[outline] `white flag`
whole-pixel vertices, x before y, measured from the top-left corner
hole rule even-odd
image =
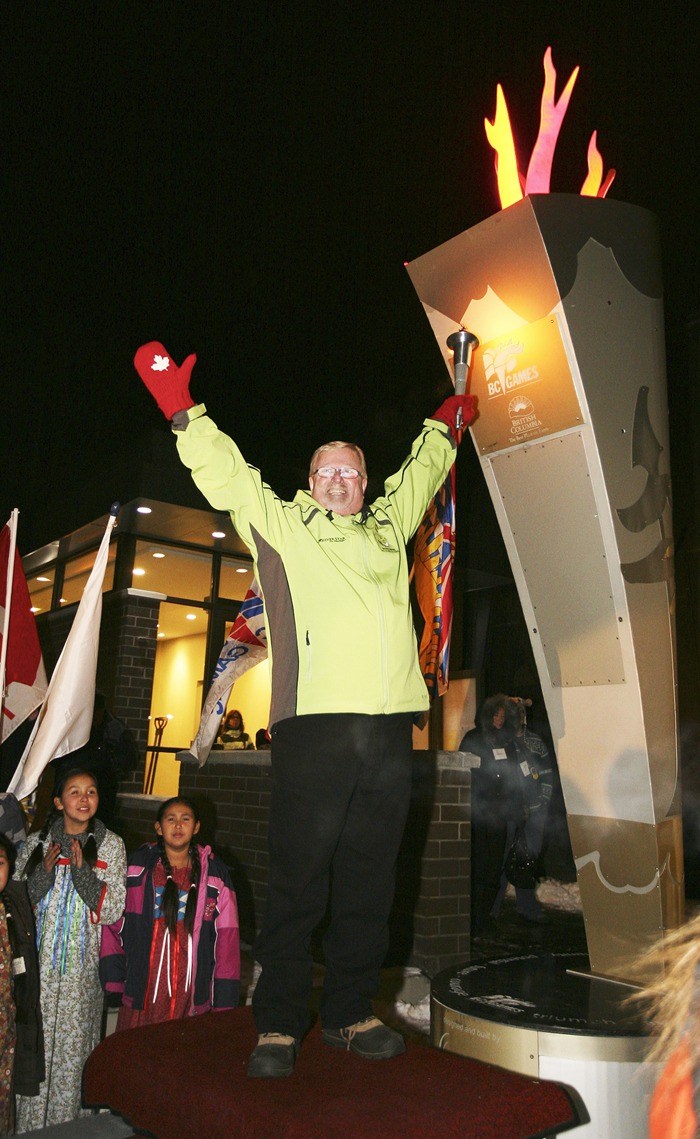
[[[76,750],[88,741],[92,724],[102,602],[102,587],[108,559],[110,535],[115,524],[118,506],[114,505],[89,578],[87,582],[70,631],[48,686],[42,708],[24,752],[8,788],[20,800],[34,791],[45,768],[53,760]]]
[[[267,639],[264,618],[264,605],[257,580],[253,579],[239,612],[219,656],[211,686],[203,707],[197,734],[189,750],[178,754],[182,757],[193,756],[198,760],[200,768],[206,762],[216,737],[233,684],[247,670],[267,657]]]

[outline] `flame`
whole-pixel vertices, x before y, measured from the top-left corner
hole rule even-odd
[[[485,118],[485,127],[488,141],[496,152],[496,169],[498,186],[502,209],[523,198],[518,169],[514,141],[507,107],[502,87],[498,83],[496,111],[493,123]]]
[[[554,152],[559,133],[579,71],[578,66],[574,69],[558,102],[555,101],[556,71],[552,62],[551,50],[548,46],[544,58],[545,77],[541,105],[540,127],[530,160],[526,182],[525,193],[548,193]]]
[[[526,179],[520,174],[506,100],[501,85],[497,85],[496,111],[493,123],[485,118],[485,128],[488,141],[496,153],[495,161],[500,202],[502,209],[522,199],[524,194],[549,192],[554,153],[559,134],[579,72],[579,66],[575,67],[557,101],[555,95],[557,74],[552,61],[551,47],[547,47],[543,60],[545,73],[541,103],[539,132],[530,158]],[[582,195],[604,197],[616,175],[612,168],[603,179],[603,159],[597,147],[597,134],[594,130],[588,149],[588,173],[581,190]]]
[[[602,181],[603,171],[603,159],[597,147],[597,132],[594,130],[589,143],[587,155],[588,165],[588,174],[579,193],[584,196],[594,196],[604,197],[613,181],[616,173],[614,169],[609,170],[604,182]]]

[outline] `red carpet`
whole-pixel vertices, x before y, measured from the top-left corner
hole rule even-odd
[[[250,1080],[245,1076],[248,1056],[257,1041],[250,1007],[116,1033],[103,1040],[87,1062],[84,1078],[84,1098],[92,1106],[109,1106],[136,1127],[163,1139],[344,1139],[514,1139],[533,1139],[577,1126],[578,1118],[566,1091],[556,1083],[531,1079],[411,1041],[405,1054],[389,1061],[367,1061],[323,1044],[318,1023],[305,1040],[292,1077],[280,1080]]]

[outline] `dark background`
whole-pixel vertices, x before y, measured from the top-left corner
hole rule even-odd
[[[699,322],[697,221],[700,133],[696,48],[699,20],[692,6],[603,2],[432,3],[290,2],[10,4],[3,6],[2,120],[4,288],[2,351],[4,450],[0,521],[20,507],[19,546],[24,554],[139,495],[205,506],[176,457],[170,430],[132,371],[133,352],[144,340],[161,339],[176,360],[198,352],[192,392],[285,498],[305,483],[308,458],[318,442],[343,437],[362,443],[376,484],[399,465],[421,421],[449,391],[447,372],[403,265],[499,210],[492,154],[482,122],[495,111],[496,83],[503,83],[524,170],[538,129],[545,47],[552,46],[559,93],[576,63],[581,67],[555,157],[551,190],[576,194],[585,178],[587,141],[595,128],[606,168],[618,169],[609,196],[653,210],[660,222],[664,265],[678,603],[679,670],[688,832],[685,850],[700,850],[700,688],[697,658],[697,556]],[[474,449],[467,440],[458,459],[458,578],[511,573]],[[529,644],[514,588],[503,588],[493,613],[485,686],[536,695]]]
[[[484,135],[483,116],[494,117],[496,82],[504,84],[523,169],[537,132],[545,47],[552,44],[559,93],[575,64],[582,66],[556,152],[552,190],[576,193],[585,178],[587,139],[595,128],[605,164],[619,171],[609,195],[648,208],[659,216],[664,249],[674,463],[684,471],[674,485],[681,530],[692,516],[692,441],[687,412],[693,397],[686,328],[698,311],[695,207],[699,182],[695,15],[650,4],[484,3],[298,3],[10,4],[4,9],[3,120],[5,291],[2,361],[5,458],[0,515],[20,507],[19,549],[25,553],[141,493],[203,505],[179,466],[168,429],[136,378],[131,362],[136,346],[151,338],[162,340],[176,359],[197,350],[193,392],[286,498],[304,481],[307,459],[319,440],[353,438],[365,446],[371,471],[382,480],[400,462],[421,420],[447,392],[448,376],[403,264],[498,210],[492,151]],[[468,443],[461,454],[461,557],[477,568],[508,570],[479,469]]]

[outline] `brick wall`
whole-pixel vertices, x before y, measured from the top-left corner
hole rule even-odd
[[[181,763],[180,792],[196,799],[202,815],[202,831],[230,868],[237,894],[242,938],[251,944],[260,925],[264,909],[267,881],[267,832],[270,790],[270,754],[263,752],[212,754],[201,770],[194,761]]]
[[[391,918],[391,945],[388,964],[413,964],[431,976],[450,965],[470,959],[470,764],[467,756],[457,753],[414,752],[413,787],[408,821],[398,861],[396,899]],[[202,839],[211,843],[230,867],[238,897],[242,939],[251,944],[264,912],[267,872],[267,823],[270,788],[270,754],[256,753],[213,754],[201,770],[194,761],[181,764],[180,792],[196,799],[202,815]],[[121,828],[129,851],[145,840],[153,840],[153,823],[160,798],[131,793],[120,797]]]
[[[100,638],[100,657],[98,663],[98,686],[105,694],[109,709],[124,722],[135,736],[141,760],[136,769],[121,785],[124,791],[140,791],[143,785],[145,749],[147,741],[157,641],[157,628],[160,599],[134,595],[130,590],[106,596],[104,603]]]
[[[414,753],[412,800],[397,869],[397,889],[392,920],[392,951],[431,976],[450,965],[468,960],[470,955],[470,850],[471,766],[468,756],[458,753],[418,751]]]

